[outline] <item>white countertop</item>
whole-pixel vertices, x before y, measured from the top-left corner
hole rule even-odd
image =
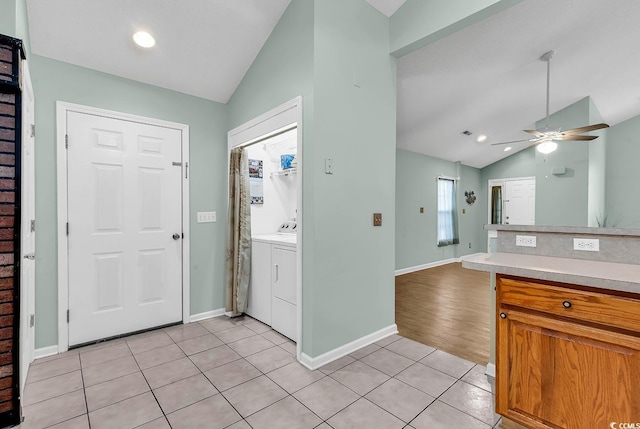
[[[640,265],[574,259],[510,253],[483,253],[461,257],[463,267],[477,270],[532,278],[537,279],[582,285],[611,290],[640,293]]]
[[[493,231],[522,232],[556,233],[569,234],[594,235],[629,236],[637,237],[640,236],[640,229],[636,228],[613,228],[581,227],[559,226],[531,225],[518,225],[496,224],[487,224],[483,226],[485,230]]]
[[[252,240],[274,244],[296,245],[297,241],[297,234],[287,233],[273,233],[269,234],[264,234],[256,235],[252,236]]]

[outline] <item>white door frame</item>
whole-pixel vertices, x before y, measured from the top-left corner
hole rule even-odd
[[[67,157],[65,144],[67,131],[67,112],[74,112],[101,116],[109,118],[180,130],[182,134],[182,161],[184,165],[182,179],[182,231],[184,235],[182,249],[182,296],[183,304],[182,317],[183,323],[188,323],[190,319],[190,261],[189,252],[190,244],[189,221],[190,217],[188,168],[189,156],[189,125],[118,112],[70,103],[56,101],[56,122],[57,136],[56,140],[57,162],[57,221],[58,251],[58,353],[68,350],[69,344],[68,325],[66,316],[68,308],[69,289],[68,280],[68,241],[66,233],[66,219],[68,219],[67,168]]]
[[[503,201],[502,205],[503,215],[504,213],[504,199],[506,187],[506,182],[510,181],[525,180],[534,180],[537,178],[534,176],[529,176],[525,177],[508,178],[490,179],[488,180],[487,193],[487,224],[491,224],[492,218],[491,219],[492,186],[500,186],[502,189],[502,195]],[[487,232],[487,252],[491,251],[490,247],[490,243],[491,239],[497,237],[497,230],[488,229]],[[504,217],[503,219],[503,225],[504,223]]]
[[[297,316],[297,339],[296,352],[297,360],[300,361],[302,349],[302,257],[303,229],[302,220],[302,192],[303,160],[303,147],[302,143],[303,125],[302,97],[299,96],[237,127],[228,132],[228,159],[233,148],[245,146],[257,141],[279,133],[288,128],[295,122],[297,130],[297,152],[296,157],[298,161],[296,178],[297,182],[297,218],[298,230],[302,232],[297,235],[296,254],[297,276],[296,280],[297,306],[296,310]]]
[[[494,179],[488,179],[487,195],[488,199],[487,210],[487,224],[491,224],[491,202],[492,192],[491,190],[492,186],[501,186],[503,189],[502,195],[504,200],[504,193],[506,186],[506,182],[510,181],[527,180],[534,180],[537,178],[534,176],[529,176],[525,177],[504,178]],[[504,203],[503,208],[504,210]]]
[[[23,267],[21,262],[21,268],[18,274],[20,278],[20,303],[19,330],[20,334],[19,343],[19,375],[20,395],[23,395],[29,366],[34,359],[35,347],[35,329],[31,323],[31,315],[35,315],[35,260],[33,261],[34,279],[28,284],[23,283]],[[32,207],[34,219],[24,219],[25,214],[23,202],[25,198],[33,199],[31,203],[35,204],[35,186],[34,180],[35,176],[35,135],[31,127],[35,125],[35,119],[33,124],[27,121],[35,117],[29,118],[26,114],[26,106],[30,103],[31,115],[35,114],[34,93],[27,60],[22,60],[22,68],[21,73],[22,107],[21,142],[20,153],[24,154],[25,142],[29,139],[34,139],[31,156],[31,162],[29,174],[32,178],[29,182],[30,186],[26,188],[23,179],[26,168],[24,168],[25,157],[21,156],[20,176],[21,198],[21,220],[35,220],[35,205]],[[25,252],[22,241],[24,237],[23,230],[32,226],[28,223],[21,222],[19,234],[21,241],[21,250],[18,256],[22,262]],[[31,252],[36,252],[35,245]],[[27,97],[32,103],[26,102]],[[27,198],[24,194],[30,194]],[[35,228],[31,231],[35,234]]]

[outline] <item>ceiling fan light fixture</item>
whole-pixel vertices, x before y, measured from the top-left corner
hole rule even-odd
[[[536,146],[537,151],[543,154],[548,154],[554,152],[557,148],[558,147],[557,143],[551,140],[540,143],[540,144]]]
[[[133,39],[136,44],[141,47],[146,48],[152,48],[155,44],[155,40],[153,36],[147,32],[143,31],[138,31],[133,35]]]

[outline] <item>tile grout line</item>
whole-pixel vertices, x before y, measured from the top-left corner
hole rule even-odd
[[[168,420],[167,416],[159,402],[145,375],[140,366],[128,342],[125,339],[125,343],[129,349],[131,353],[135,363],[140,373],[147,384],[149,388],[149,392],[153,395],[153,397],[157,404],[165,420],[171,429],[172,426]],[[151,422],[155,420],[155,419],[137,426],[138,427]],[[167,335],[172,341],[177,345],[171,336]],[[144,392],[135,396],[140,396],[148,392]],[[156,348],[161,348],[160,346]]]

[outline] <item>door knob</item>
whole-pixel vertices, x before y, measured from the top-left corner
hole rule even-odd
[[[178,233],[174,233],[172,236],[173,239],[176,240],[180,239],[180,234]]]

